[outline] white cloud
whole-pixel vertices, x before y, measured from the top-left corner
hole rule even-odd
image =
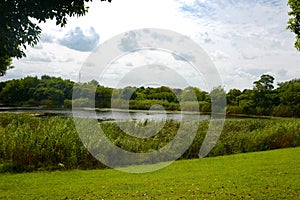
[[[85,52],[89,52],[93,50],[98,45],[100,37],[96,32],[93,27],[89,27],[91,28],[85,32],[79,27],[74,28],[76,29],[70,31],[61,39],[59,39],[59,44],[60,44],[74,50]]]
[[[137,40],[136,33],[134,32],[128,32],[126,35],[126,37],[121,39],[120,43],[119,44],[120,51],[121,50],[125,52],[130,51],[133,49],[137,49],[139,48]]]
[[[214,61],[222,76],[227,89],[234,87],[241,88],[251,88],[253,81],[258,78],[257,75],[262,72],[268,72],[276,76],[277,80],[288,80],[300,76],[299,71],[295,69],[300,61],[299,53],[294,49],[293,44],[294,37],[289,31],[285,29],[288,17],[287,13],[289,9],[286,2],[282,0],[218,0],[202,1],[196,0],[187,2],[179,0],[182,10],[186,15],[186,17],[198,24],[198,34],[195,38],[209,54]],[[294,73],[276,73],[285,69],[289,72],[294,71]],[[224,53],[228,59],[224,60],[220,53]],[[210,43],[206,42],[205,38],[209,38]],[[255,72],[256,76],[250,75]]]
[[[211,55],[213,60],[218,61],[222,60],[226,60],[230,58],[229,55],[222,51],[218,50],[217,50],[212,54]]]
[[[45,33],[42,33],[40,37],[40,41],[44,43],[53,43],[55,40],[55,36]]]

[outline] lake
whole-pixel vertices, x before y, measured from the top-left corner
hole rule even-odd
[[[95,118],[101,121],[107,121],[114,120],[118,121],[127,120],[158,120],[173,119],[177,120],[188,119],[195,119],[197,120],[210,119],[210,115],[204,115],[197,113],[189,113],[173,112],[169,111],[165,112],[161,111],[156,111],[150,110],[152,111],[140,110],[117,110],[111,109],[95,110],[97,111],[91,110],[78,110],[74,111],[70,110],[43,109],[32,107],[0,107],[0,112],[12,112],[16,113],[23,112],[34,113],[38,116],[61,115],[71,117],[73,116],[85,118]]]

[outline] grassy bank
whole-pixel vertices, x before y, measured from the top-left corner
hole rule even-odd
[[[72,169],[87,169],[104,168],[105,166],[96,160],[86,149],[83,145],[77,133],[73,120],[69,118],[54,117],[40,118],[35,117],[24,114],[0,114],[0,165],[2,162],[1,172],[17,172],[39,170]],[[215,147],[208,156],[215,156],[276,149],[290,147],[300,146],[300,119],[287,118],[261,119],[248,119],[227,119],[222,134]],[[99,124],[109,139],[118,146],[132,152],[148,152],[156,150],[169,143],[177,133],[179,125],[179,121],[168,120],[160,131],[155,136],[144,139],[135,138],[124,133],[120,128],[117,123],[112,122]],[[199,124],[195,123],[189,126],[198,126],[198,132],[191,146],[183,155],[180,159],[186,159],[197,158],[202,142],[207,130],[209,122],[205,120]],[[147,129],[143,129],[150,132],[158,126],[157,122],[152,121],[147,124]],[[132,128],[128,123],[124,122],[124,126],[129,129]],[[142,126],[146,124],[139,124]]]
[[[68,171],[39,172],[16,174],[0,174],[0,199],[114,199],[141,199],[145,198],[150,199],[298,199],[300,195],[300,148],[290,148],[278,150],[234,155],[200,159],[176,161],[170,166],[159,171],[145,174],[130,174],[108,169],[109,170],[98,170],[80,171],[82,170]]]

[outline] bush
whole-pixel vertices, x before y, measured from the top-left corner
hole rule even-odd
[[[200,111],[199,107],[199,103],[196,101],[184,101],[186,102],[182,102],[181,105],[181,110],[183,111],[198,112]]]
[[[64,108],[72,108],[72,100],[65,99],[64,102]]]
[[[290,106],[280,105],[279,106],[273,107],[272,113],[270,113],[274,116],[289,117],[291,117],[293,115],[293,111],[291,107]]]
[[[228,105],[226,109],[227,113],[230,114],[242,114],[243,113],[241,108],[238,106],[234,106]]]
[[[211,111],[211,104],[207,102],[203,101],[199,101],[200,112],[205,113],[210,113]]]
[[[75,107],[80,107],[78,108],[85,107],[90,107],[92,106],[90,100],[87,98],[80,98],[72,100],[72,106]]]

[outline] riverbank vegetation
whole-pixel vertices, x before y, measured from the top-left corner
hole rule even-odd
[[[97,81],[94,80],[87,83],[75,83],[69,80],[64,80],[60,78],[45,75],[40,78],[34,77],[28,77],[21,79],[0,82],[0,105],[5,106],[41,106],[51,108],[71,108],[73,104],[80,107],[115,108],[140,110],[157,109],[161,109],[161,105],[166,110],[178,111],[179,110],[194,111],[198,110],[203,113],[209,113],[211,110],[211,94],[214,92],[225,93],[223,89],[219,87],[207,92],[195,87],[188,87],[184,89],[171,88],[164,86],[155,88],[147,87],[140,87],[138,88],[129,86],[122,89],[115,89],[99,85]],[[275,90],[273,83],[275,77],[265,74],[260,77],[260,79],[254,82],[253,89],[246,89],[242,91],[238,89],[230,89],[226,94],[227,100],[227,114],[263,115],[268,116],[295,117],[300,117],[300,79],[279,83]],[[90,100],[95,100],[94,103]]]
[[[96,160],[86,149],[83,145],[77,133],[73,118],[53,117],[40,118],[32,116],[28,114],[9,114],[2,113],[0,116],[0,163],[2,164],[1,171],[9,171],[16,172],[38,170],[71,169],[84,169],[105,168],[105,166]],[[233,118],[226,120],[221,136],[217,143],[208,156],[217,156],[248,152],[269,150],[290,147],[300,146],[300,118],[294,118],[251,119],[247,118],[240,119]],[[180,122],[173,120],[167,120],[162,129],[154,136],[146,139],[136,138],[124,133],[116,122],[103,122],[99,124],[106,135],[115,145],[132,152],[152,152],[162,147],[172,140],[177,133]],[[198,154],[209,124],[209,120],[202,120],[199,125],[196,122],[190,126],[198,126],[198,131],[193,143],[180,159],[185,159],[198,158]],[[149,130],[156,128],[155,122],[149,122],[147,128]],[[130,123],[124,122],[123,127]],[[146,125],[136,121],[141,126]]]

